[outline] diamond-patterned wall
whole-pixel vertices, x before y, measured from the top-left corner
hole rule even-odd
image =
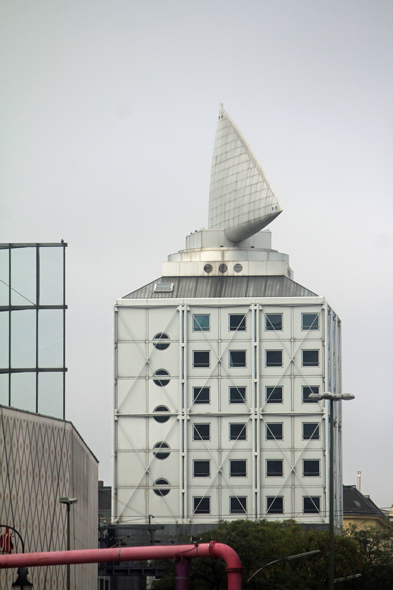
[[[18,530],[24,540],[26,552],[66,550],[66,507],[58,502],[61,496],[76,497],[79,501],[71,507],[71,549],[97,548],[97,500],[98,462],[70,422],[59,420],[0,406],[0,524],[12,526]],[[36,590],[61,590],[66,588],[66,565],[30,568],[30,578]],[[75,590],[95,590],[97,582],[97,569],[96,565],[71,566],[71,587]],[[0,570],[0,588],[9,588],[16,577],[16,570]],[[16,544],[16,549],[19,553],[22,548]]]

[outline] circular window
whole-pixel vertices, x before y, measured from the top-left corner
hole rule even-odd
[[[211,273],[213,270],[213,268],[211,264],[206,264],[204,267],[204,271],[207,273]]]
[[[164,333],[159,333],[154,336],[153,341],[153,345],[159,350],[164,350],[168,348],[170,344],[169,339],[170,341],[170,339],[168,335]]]
[[[153,375],[153,380],[156,385],[161,386],[165,386],[170,382],[169,375],[168,371],[167,371],[163,369],[158,369],[160,370],[155,371]]]
[[[154,445],[153,449],[153,453],[157,459],[158,459],[162,460],[167,458],[170,454],[170,448],[168,444],[164,442],[159,442]]]
[[[227,272],[228,268],[226,264],[220,264],[219,268],[219,272],[222,273],[223,273]]]
[[[155,493],[159,496],[166,496],[170,491],[170,486],[169,482],[165,479],[161,478],[156,480],[153,485],[153,489]]]
[[[165,407],[167,406],[159,405],[161,406],[157,406],[154,410],[153,409],[154,413],[160,413],[158,414],[169,412],[169,408]],[[158,416],[154,416],[154,418],[157,422],[161,423],[165,423],[169,420],[169,416],[163,415],[156,415]]]
[[[242,265],[240,264],[235,264],[234,267],[234,271],[238,273],[242,271],[243,269]]]

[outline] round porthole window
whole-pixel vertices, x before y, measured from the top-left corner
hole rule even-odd
[[[228,268],[226,264],[220,264],[219,268],[219,272],[222,273],[223,273],[227,272]]]
[[[154,445],[153,449],[153,453],[157,459],[163,460],[170,456],[170,448],[168,444],[164,442],[159,442]]]
[[[169,420],[169,416],[164,414],[169,412],[169,408],[165,406],[161,405],[156,407],[153,411],[153,412],[158,414],[154,416],[155,420],[160,423],[164,423],[168,421]]]
[[[160,370],[155,371],[153,375],[153,382],[157,385],[161,387],[166,386],[170,381],[169,376],[169,372],[163,369],[158,369]]]
[[[168,348],[170,344],[170,340],[169,336],[165,333],[159,333],[154,336],[153,341],[153,345],[159,350],[164,350]]]
[[[241,272],[243,269],[242,265],[238,263],[234,265],[234,271],[237,273]]]
[[[213,271],[213,268],[211,264],[206,264],[204,267],[204,271],[209,274],[210,273]]]
[[[155,493],[159,496],[166,496],[170,491],[170,483],[165,479],[161,478],[156,480],[153,485],[153,489]]]

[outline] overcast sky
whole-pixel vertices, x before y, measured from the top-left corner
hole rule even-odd
[[[113,307],[115,299],[161,276],[161,261],[184,246],[185,235],[207,225],[210,166],[220,101],[245,136],[264,169],[285,211],[270,225],[275,249],[289,254],[296,281],[324,297],[341,317],[343,328],[343,389],[357,396],[344,407],[344,484],[356,484],[357,471],[362,471],[362,491],[383,508],[393,503],[392,279],[393,161],[393,3],[389,0],[237,0],[155,0],[0,0],[0,112],[1,122],[0,169],[0,242],[48,242],[64,240],[69,244],[67,252],[67,415],[100,461],[100,478],[111,484],[112,340]]]

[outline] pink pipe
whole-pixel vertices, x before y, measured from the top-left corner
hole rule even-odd
[[[9,568],[87,563],[134,561],[183,558],[189,559],[196,558],[210,558],[215,559],[222,558],[226,563],[226,569],[228,576],[228,590],[241,590],[241,574],[242,568],[240,560],[236,552],[227,545],[213,541],[209,543],[190,545],[152,546],[136,547],[125,547],[113,549],[102,549],[80,550],[0,555],[0,569]]]

